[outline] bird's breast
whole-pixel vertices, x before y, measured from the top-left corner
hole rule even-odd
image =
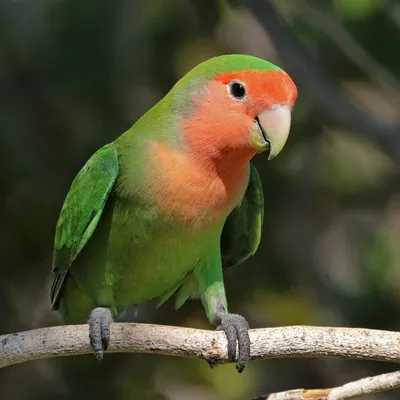
[[[165,213],[173,216],[181,221],[197,225],[208,225],[222,221],[242,199],[247,186],[249,171],[247,167],[236,171],[231,170],[226,173],[216,173],[200,166],[184,154],[155,142],[150,145],[150,152],[152,160],[148,173],[149,190],[153,194],[158,207]]]

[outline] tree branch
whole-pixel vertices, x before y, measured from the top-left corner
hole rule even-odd
[[[326,389],[314,389],[310,390],[304,389],[299,389],[266,395],[255,398],[252,400],[343,400],[350,399],[361,396],[400,388],[400,371],[364,378],[360,380],[354,381],[338,387]]]
[[[347,359],[372,360],[390,362],[400,362],[400,332],[395,332],[356,328],[294,326],[257,329],[250,330],[251,350],[251,359],[258,359],[314,357],[339,357]],[[132,323],[116,323],[111,325],[111,338],[108,352],[152,353],[162,355],[198,358],[204,359],[212,364],[228,362],[227,353],[227,341],[223,332],[170,326]],[[88,325],[71,325],[43,328],[24,332],[8,334],[0,336],[0,368],[24,362],[53,357],[79,355],[92,353],[88,335]],[[400,388],[400,372],[394,372],[353,382],[331,389],[316,389],[310,390],[300,389],[267,395],[257,398],[268,400],[341,400],[353,398],[362,395]]]
[[[304,326],[289,326],[291,327],[255,329],[250,330],[251,348],[251,359],[260,359],[302,357],[339,357],[350,359],[370,360],[390,362],[400,362],[400,333],[395,332],[355,328],[314,327]],[[121,352],[150,353],[162,355],[199,358],[218,363],[227,362],[227,342],[223,332],[169,326],[131,323],[112,324],[109,352]],[[46,358],[86,354],[91,353],[87,324],[44,328],[0,336],[0,368],[19,363]]]

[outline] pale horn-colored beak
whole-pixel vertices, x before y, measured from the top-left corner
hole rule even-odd
[[[291,122],[291,108],[287,105],[279,105],[263,111],[256,116],[255,123],[257,125],[253,131],[252,138],[252,143],[255,148],[260,151],[269,150],[268,160],[271,160],[281,152],[287,140],[289,134]]]

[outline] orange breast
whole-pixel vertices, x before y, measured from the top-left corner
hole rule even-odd
[[[151,142],[149,148],[152,164],[149,174],[149,179],[151,190],[155,195],[157,203],[161,209],[183,221],[191,222],[197,225],[206,225],[214,223],[225,217],[242,198],[247,186],[249,171],[248,163],[241,168],[219,171],[211,166],[207,167],[197,163],[187,155],[179,152],[161,143]]]

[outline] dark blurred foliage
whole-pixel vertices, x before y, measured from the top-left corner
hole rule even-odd
[[[227,272],[226,285],[231,310],[245,314],[253,327],[305,324],[400,329],[400,187],[399,183],[400,143],[398,113],[400,102],[400,5],[390,0],[324,0],[236,1],[90,0],[3,0],[0,4],[0,227],[0,304],[0,333],[16,332],[59,323],[57,315],[49,311],[50,268],[54,228],[62,202],[77,171],[96,149],[117,137],[169,90],[176,80],[197,63],[217,54],[238,52],[256,55],[277,63],[293,75],[300,93],[293,117],[293,127],[286,149],[272,164],[261,156],[255,160],[263,181],[266,200],[264,237],[257,255],[246,264]],[[101,364],[90,356],[44,360],[14,366],[0,370],[0,399],[205,399],[249,399],[255,395],[301,387],[329,387],[394,368],[387,364],[337,360],[276,360],[255,362],[240,376],[230,364],[210,370],[205,362],[150,355],[108,355]],[[139,321],[210,328],[199,301],[191,301],[175,313],[172,302],[156,310],[151,302],[140,307]],[[369,398],[398,399],[398,392]]]

